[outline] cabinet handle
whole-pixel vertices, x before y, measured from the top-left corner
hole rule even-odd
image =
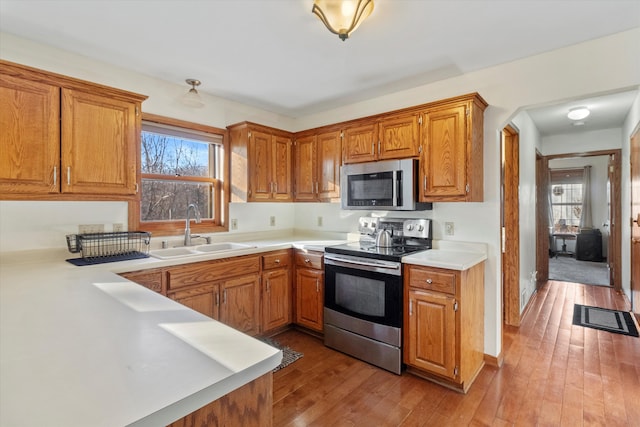
[[[225,288],[223,291],[223,304],[226,304],[227,300],[227,291]]]
[[[270,281],[269,278],[266,282],[267,293],[270,293]]]
[[[70,166],[68,166],[67,169],[67,185],[70,186]]]
[[[318,194],[319,192],[319,184],[317,181],[315,184],[315,193]]]
[[[371,151],[372,156],[375,152],[375,142],[372,142]]]
[[[423,186],[424,191],[428,190],[427,189],[427,177],[425,174]]]
[[[56,187],[57,185],[57,166],[54,166],[53,171],[53,186]]]
[[[215,305],[217,306],[221,305],[220,304],[219,292],[216,292]]]
[[[277,186],[277,182],[274,182],[274,193],[277,193],[278,191]]]
[[[410,300],[409,303],[409,315],[412,316],[413,314],[413,300]]]
[[[320,280],[316,279],[316,292],[319,293],[319,281]]]
[[[378,154],[380,154],[381,150],[381,142],[379,139],[378,144]]]
[[[428,279],[426,279],[426,281],[428,284],[432,284],[433,282],[434,281],[430,278]]]

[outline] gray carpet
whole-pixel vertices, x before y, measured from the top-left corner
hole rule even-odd
[[[572,257],[560,256],[557,258],[549,258],[549,279],[552,280],[570,282],[593,285],[609,286],[609,275],[606,262],[578,261]]]

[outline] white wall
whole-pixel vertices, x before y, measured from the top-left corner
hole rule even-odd
[[[520,309],[522,313],[536,288],[536,281],[537,275],[536,262],[536,149],[539,149],[542,140],[537,128],[526,111],[522,111],[513,119],[513,123],[519,131],[519,238],[520,244],[519,265]]]
[[[292,131],[301,130],[472,92],[479,92],[490,105],[485,112],[484,133],[484,171],[485,201],[481,203],[439,203],[431,214],[435,222],[455,221],[456,234],[451,239],[487,243],[489,255],[485,268],[485,352],[496,357],[501,351],[501,318],[499,197],[499,133],[520,108],[569,99],[637,86],[640,82],[640,28],[482,70],[295,120],[214,97],[206,97],[207,108],[192,111],[174,102],[187,89],[182,82],[170,83],[34,43],[5,34],[0,34],[0,58],[149,95],[143,106],[144,111],[221,127],[238,121],[249,120]],[[13,224],[20,221],[20,209],[14,209],[13,217],[6,221]],[[251,217],[258,219],[265,215],[257,206]],[[634,127],[638,119],[636,115],[630,119],[629,127]],[[42,217],[40,226],[47,227],[47,219]],[[628,246],[626,255],[628,271]]]

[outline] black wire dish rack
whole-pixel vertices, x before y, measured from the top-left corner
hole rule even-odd
[[[82,234],[72,234],[66,236],[67,244],[69,252],[82,254],[82,258],[68,259],[66,260],[74,265],[81,266],[145,258],[149,257],[149,246],[152,233],[140,231],[132,231],[130,232],[117,232]]]

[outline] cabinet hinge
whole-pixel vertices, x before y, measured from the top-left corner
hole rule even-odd
[[[293,145],[296,146],[297,146],[297,140],[293,140]]]
[[[135,193],[137,194],[139,190],[139,184],[137,183],[135,183]]]
[[[465,113],[468,117],[470,114],[470,109],[467,107],[465,110]]]
[[[423,121],[422,119],[422,115],[420,115],[418,119],[418,124],[419,124],[421,125]]]
[[[422,152],[422,148],[421,144],[418,148],[418,153],[421,154]]]
[[[456,301],[454,301],[454,307],[453,305],[454,312],[457,312],[458,310],[458,302]]]
[[[454,376],[458,376],[459,374],[459,368],[457,365],[454,369]]]
[[[248,133],[248,137],[251,138],[252,134],[250,130]]]
[[[136,117],[139,116],[139,110],[138,106],[135,106],[135,113]]]
[[[343,139],[344,137],[344,131],[341,131],[340,134],[340,138]]]

